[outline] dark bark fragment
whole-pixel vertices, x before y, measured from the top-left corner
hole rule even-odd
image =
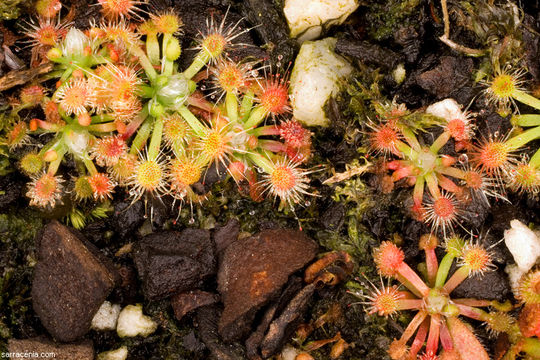
[[[286,341],[288,340],[302,320],[303,317],[309,302],[316,289],[316,283],[307,286],[298,293],[279,317],[271,323],[268,331],[261,345],[261,353],[263,358],[267,358],[278,352]]]
[[[143,289],[146,297],[153,300],[167,297],[175,293],[191,290],[200,286],[204,280],[216,273],[216,260],[214,254],[214,246],[208,231],[196,229],[186,229],[181,232],[173,231],[165,231],[148,235],[134,246],[134,259],[139,275],[143,282]]]
[[[389,49],[384,48],[378,45],[365,41],[357,41],[344,38],[341,38],[337,40],[335,51],[340,54],[350,56],[364,63],[366,63],[381,67],[386,70],[393,70],[399,63],[404,61],[401,55]]]

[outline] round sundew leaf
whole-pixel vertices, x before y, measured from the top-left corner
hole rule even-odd
[[[462,359],[489,360],[489,356],[484,348],[473,333],[468,326],[456,317],[448,317],[447,322],[448,328],[455,347]]]

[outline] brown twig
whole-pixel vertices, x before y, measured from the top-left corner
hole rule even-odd
[[[323,182],[324,185],[329,185],[343,181],[357,175],[360,175],[370,170],[373,164],[367,162],[363,165],[353,167],[347,166],[346,171],[342,173],[338,173],[334,175],[328,179]]]
[[[439,39],[444,43],[453,49],[457,51],[465,54],[469,56],[479,57],[485,54],[485,50],[473,49],[456,43],[450,39],[450,23],[448,9],[447,4],[447,0],[441,0],[441,4],[443,15],[444,29],[444,33]]]
[[[4,91],[16,86],[25,84],[31,81],[37,77],[37,76],[45,74],[53,70],[54,64],[52,63],[47,63],[39,66],[35,68],[23,70],[17,70],[11,71],[4,76],[0,78],[0,91]]]

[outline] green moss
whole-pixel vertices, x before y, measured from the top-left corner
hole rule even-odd
[[[472,47],[483,48],[487,47],[489,57],[484,58],[484,64],[482,64],[479,71],[480,75],[485,71],[493,71],[489,69],[492,66],[496,69],[506,64],[510,64],[519,66],[523,55],[528,50],[524,48],[523,34],[531,30],[523,30],[523,14],[519,8],[515,3],[511,2],[492,4],[486,0],[482,1],[461,1],[455,9],[459,16],[459,25],[470,31],[475,35],[477,44]]]
[[[9,20],[18,18],[21,14],[23,8],[28,8],[32,5],[30,0],[2,0],[0,3],[0,18],[4,20]]]
[[[30,289],[32,270],[35,263],[34,239],[42,224],[41,220],[34,211],[8,209],[8,212],[0,214],[0,269],[4,269],[0,274],[0,323],[0,351],[4,351],[7,339],[12,337],[19,338],[32,332],[32,328],[41,327],[32,311]]]
[[[379,82],[383,79],[384,75],[377,70],[371,69],[360,63],[360,70],[355,73],[353,78],[348,85],[346,89],[347,96],[343,98],[343,102],[348,101],[340,106],[345,117],[352,120],[355,125],[362,124],[368,119],[373,119],[378,115],[377,108],[374,104],[385,101],[385,97],[381,93]]]
[[[12,125],[16,120],[10,111],[8,106],[0,106],[0,176],[4,176],[9,173],[13,171],[9,157],[10,153],[8,148],[5,144],[5,140],[6,132]],[[0,8],[4,5],[0,4]]]
[[[392,38],[395,31],[404,26],[417,24],[418,20],[417,7],[423,2],[420,0],[380,0],[370,2],[369,8],[366,12],[366,23],[369,34],[372,38],[378,41],[386,40]]]
[[[253,201],[246,192],[247,188],[238,189],[238,185],[231,179],[215,183],[202,207],[194,204],[193,211],[189,205],[184,205],[182,209],[176,226],[211,229],[218,224],[225,224],[229,219],[234,218],[238,219],[241,225],[241,231],[253,233],[260,231],[261,222],[269,224],[271,223],[283,228],[296,228],[300,227],[307,229],[315,227],[318,219],[318,208],[316,204],[316,198],[306,197],[305,202],[296,206],[295,213],[286,207],[278,212],[277,207],[277,201],[268,198],[258,203]]]
[[[22,210],[11,213],[0,213],[0,241],[10,247],[13,247],[13,243],[26,249],[30,248],[33,244],[33,240],[37,232],[41,228],[42,222],[36,212],[28,210]],[[24,249],[20,248],[18,249],[22,250]]]
[[[13,169],[11,165],[8,154],[7,149],[5,146],[0,146],[0,176],[4,176],[13,171]]]

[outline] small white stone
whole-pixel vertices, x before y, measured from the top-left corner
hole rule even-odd
[[[448,98],[438,102],[431,105],[426,109],[426,113],[442,118],[448,121],[455,119],[460,119],[465,117],[460,105],[452,98]]]
[[[396,66],[396,67],[393,71],[393,77],[396,82],[398,85],[402,83],[406,78],[406,70],[403,64],[401,63]]]
[[[528,272],[536,263],[540,255],[540,240],[534,232],[518,220],[513,220],[510,222],[511,228],[504,232],[504,239],[507,247],[512,254],[517,265],[523,273]]]
[[[518,296],[519,292],[519,283],[522,277],[526,272],[525,272],[519,268],[516,264],[506,265],[505,271],[508,275],[511,288],[514,295],[514,296]]]
[[[98,310],[93,319],[92,318],[91,328],[100,331],[108,331],[115,330],[117,325],[117,321],[120,313],[121,307],[117,304],[111,304],[109,301],[105,301]]]
[[[324,106],[331,96],[336,95],[339,91],[342,85],[351,73],[353,69],[351,65],[342,57],[334,53],[335,44],[337,40],[333,38],[328,38],[318,41],[308,41],[303,44],[297,57],[291,74],[290,85],[291,99],[294,117],[300,122],[307,126],[329,126],[329,120],[324,111]]]
[[[283,360],[295,360],[296,356],[299,354],[298,350],[293,347],[289,345],[287,345],[282,349],[281,354],[281,356]]]
[[[145,337],[154,332],[157,328],[157,323],[153,321],[150,317],[143,314],[141,303],[136,305],[127,305],[120,313],[117,324],[117,332],[120,337],[134,337],[139,335]]]
[[[126,360],[128,355],[128,350],[126,346],[123,346],[115,350],[108,351],[101,353],[97,356],[97,360]]]
[[[323,29],[336,24],[342,24],[350,14],[356,10],[359,5],[358,0],[286,0],[283,9],[286,18],[291,31],[290,36],[293,38],[298,38],[299,42],[316,39],[320,36]]]

